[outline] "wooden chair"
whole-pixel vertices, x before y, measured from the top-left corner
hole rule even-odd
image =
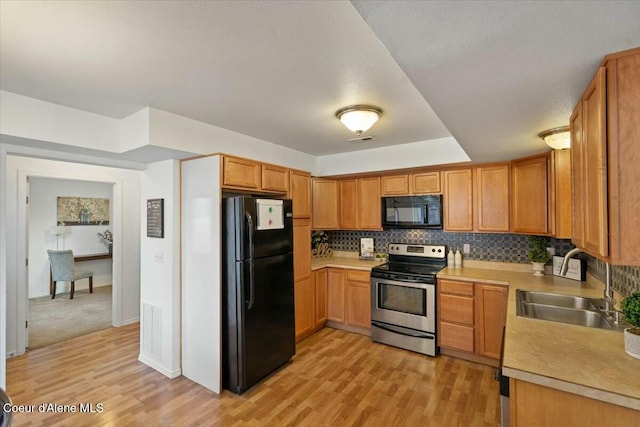
[[[80,279],[87,278],[89,279],[89,287],[90,293],[93,293],[93,272],[76,270],[74,266],[74,258],[72,250],[47,250],[50,261],[52,278],[51,294],[51,298],[55,299],[57,281],[69,281],[71,284],[70,299],[73,299],[75,288],[75,281]]]

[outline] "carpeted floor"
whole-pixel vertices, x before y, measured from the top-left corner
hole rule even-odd
[[[68,293],[58,294],[53,300],[48,296],[33,298],[29,300],[29,350],[59,342],[111,327],[112,323],[112,285],[106,286],[94,287],[94,291],[91,295],[88,290],[82,290],[74,292],[74,299],[70,301]]]

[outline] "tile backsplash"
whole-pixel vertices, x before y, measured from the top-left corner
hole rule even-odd
[[[374,238],[375,251],[379,253],[386,253],[389,243],[413,243],[445,245],[462,251],[463,244],[470,243],[470,253],[463,255],[465,259],[506,262],[524,263],[528,262],[527,253],[529,246],[528,235],[474,233],[463,233],[445,232],[441,230],[399,229],[380,231],[327,231],[330,246],[335,250],[346,251],[359,251],[359,238],[368,237]],[[612,266],[613,288],[624,296],[634,292],[640,292],[640,267],[620,266]],[[576,256],[587,260],[588,271],[600,280],[604,280],[605,270],[605,264],[600,261],[585,254],[580,254]],[[575,246],[568,240],[550,238],[550,246],[554,247],[557,255],[563,255]]]

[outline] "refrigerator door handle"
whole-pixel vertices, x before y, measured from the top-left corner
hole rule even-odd
[[[247,310],[251,310],[254,304],[255,285],[254,282],[254,251],[253,232],[254,234],[253,220],[249,212],[245,212],[245,216],[248,224],[249,250],[249,281],[250,283],[249,298],[247,302]]]

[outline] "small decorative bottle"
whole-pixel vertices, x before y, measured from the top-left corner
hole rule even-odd
[[[447,263],[448,267],[453,268],[455,263],[455,259],[453,250],[450,247],[447,257]]]
[[[454,267],[457,268],[461,268],[462,266],[462,255],[459,249],[457,250],[456,251],[454,257]]]

